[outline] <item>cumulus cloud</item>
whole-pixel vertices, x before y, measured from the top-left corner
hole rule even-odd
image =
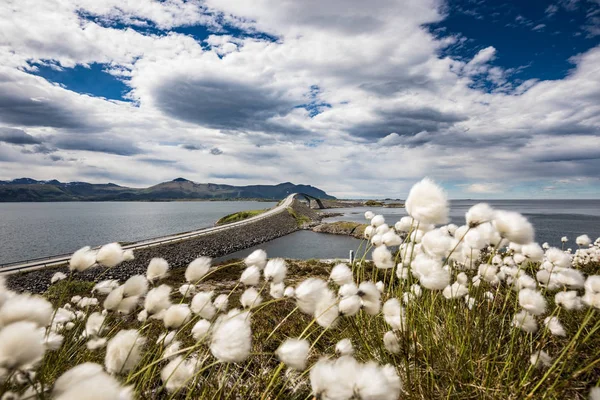
[[[466,192],[470,193],[485,194],[499,193],[502,189],[502,185],[494,183],[474,183],[466,186]]]
[[[0,142],[18,145],[26,145],[39,144],[42,142],[24,131],[20,129],[11,128],[5,127],[0,127]]]

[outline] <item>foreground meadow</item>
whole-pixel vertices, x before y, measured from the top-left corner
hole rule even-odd
[[[406,202],[407,216],[390,227],[382,216],[366,213],[369,223],[355,262],[334,264],[268,258],[260,249],[239,261],[214,266],[208,257],[199,257],[184,270],[170,270],[166,261],[157,257],[149,263],[146,275],[133,276],[125,282],[99,279],[95,282],[79,281],[77,273],[94,267],[106,272],[135,255],[113,242],[96,251],[83,247],[70,259],[70,275],[56,273],[51,288],[43,297],[15,293],[0,284],[0,399],[249,399],[369,399],[378,400],[447,398],[466,399],[511,399],[534,398],[565,399],[600,398],[600,238],[593,243],[585,234],[575,239],[572,252],[566,237],[561,249],[535,243],[533,226],[522,215],[479,204],[468,210],[464,226],[447,225],[449,204],[443,191],[426,178],[413,187]],[[374,247],[371,261],[363,255]]]

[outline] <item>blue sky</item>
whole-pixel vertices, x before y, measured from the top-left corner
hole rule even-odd
[[[114,183],[141,187],[180,176],[196,181],[241,184],[292,182],[316,185],[339,197],[403,197],[414,182],[428,175],[444,185],[453,198],[600,198],[600,0],[505,1],[497,0],[397,0],[306,2],[265,0],[250,4],[242,0],[127,0],[44,2],[25,0],[0,5],[0,56],[0,180],[20,177]]]

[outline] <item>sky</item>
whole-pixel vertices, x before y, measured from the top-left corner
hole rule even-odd
[[[82,181],[142,187],[182,177],[195,181],[239,185],[290,182],[316,186],[338,197],[405,197],[413,184],[427,175],[444,187],[452,198],[600,198],[600,0],[190,0],[5,0],[0,3],[0,180],[28,177],[40,180]]]

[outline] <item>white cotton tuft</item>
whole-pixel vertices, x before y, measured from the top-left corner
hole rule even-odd
[[[397,234],[393,231],[392,232],[391,230],[382,235],[382,240],[383,244],[389,247],[398,246],[402,244],[403,242],[402,238]]]
[[[90,268],[96,264],[96,252],[91,250],[90,246],[85,246],[74,253],[69,261],[69,269],[72,271],[77,271],[81,272],[86,270]]]
[[[335,349],[336,353],[340,356],[350,356],[354,354],[354,349],[351,340],[347,338],[341,340],[336,344]]]
[[[50,302],[39,296],[35,296],[27,294],[20,294],[7,299],[0,310],[0,326],[8,325],[15,322],[28,321],[33,323],[40,327],[45,327],[50,324],[54,311]]]
[[[104,325],[105,318],[102,314],[98,312],[93,312],[95,313],[90,314],[86,322],[84,334],[88,337],[95,336],[100,336],[106,328]]]
[[[383,339],[385,349],[389,352],[393,354],[396,354],[400,352],[400,344],[398,339],[394,333],[393,331],[389,331],[384,334]]]
[[[541,315],[545,313],[547,305],[545,299],[541,293],[534,290],[525,288],[519,292],[519,303],[523,308],[529,312],[534,315]]]
[[[103,304],[104,309],[111,311],[117,310],[119,306],[124,297],[124,285],[118,287],[109,293],[105,300]]]
[[[67,278],[66,274],[65,274],[61,272],[57,272],[52,276],[51,280],[51,284],[53,284],[66,278]]]
[[[216,313],[215,307],[212,303],[213,291],[207,292],[202,291],[196,294],[192,300],[191,305],[191,310],[202,318],[209,320],[213,318]]]
[[[195,358],[184,360],[182,356],[178,356],[170,361],[161,371],[161,379],[165,385],[167,392],[171,393],[184,390],[193,383],[194,379],[195,370],[197,362]]]
[[[376,227],[376,231],[375,229],[376,234],[383,236],[390,231],[390,227],[386,224],[385,223]]]
[[[376,247],[378,247],[382,245],[383,243],[383,239],[382,235],[378,234],[375,234],[371,239],[371,244]]]
[[[341,263],[334,266],[330,274],[330,279],[338,285],[340,286],[354,282],[353,281],[353,275],[351,270],[345,263]]]
[[[189,263],[185,273],[185,278],[188,283],[197,283],[208,273],[211,266],[212,259],[209,257],[199,257]]]
[[[282,283],[286,277],[287,271],[287,266],[286,261],[282,258],[275,258],[268,261],[264,269],[264,275],[265,279],[269,282],[278,283]]]
[[[86,362],[87,363],[80,364],[62,374],[55,382],[53,390],[53,394],[55,397],[67,391],[80,382],[90,379],[99,374],[104,374],[102,366],[96,363]]]
[[[227,310],[229,303],[229,299],[228,295],[224,294],[220,294],[222,295],[219,295],[214,299],[213,304],[215,308],[218,312],[224,312]]]
[[[443,296],[447,299],[452,299],[461,298],[468,294],[468,288],[464,285],[458,282],[456,282],[444,288],[443,293],[442,291]]]
[[[178,290],[181,295],[185,298],[191,297],[196,294],[196,286],[193,284],[187,283],[180,286]]]
[[[171,291],[171,287],[167,285],[163,284],[158,287],[153,289],[148,292],[145,299],[144,308],[150,315],[157,314],[162,311],[168,308],[171,304],[170,295]]]
[[[338,321],[338,317],[340,314],[339,307],[337,303],[337,300],[333,293],[328,289],[323,291],[315,307],[314,317],[319,325],[326,329],[332,328],[336,326]]]
[[[478,203],[470,208],[465,215],[467,224],[469,227],[473,228],[479,225],[487,222],[491,222],[494,216],[494,212],[493,208],[486,203]]]
[[[11,370],[14,369],[20,369],[27,366],[35,364],[41,360],[44,354],[44,330],[39,328],[35,323],[27,321],[22,321],[9,324],[3,327],[0,331],[0,368]]]
[[[194,340],[199,341],[208,341],[209,337],[209,333],[211,328],[211,323],[204,319],[200,319],[192,328],[191,333]]]
[[[403,330],[405,325],[405,315],[404,310],[397,298],[392,298],[385,302],[382,309],[386,323],[394,330]]]
[[[576,244],[581,247],[588,247],[592,242],[588,235],[584,234],[585,235],[578,236],[576,239]]]
[[[405,216],[400,219],[394,226],[395,230],[398,232],[404,232],[406,233],[410,231],[412,226],[414,222],[413,218],[409,216]]]
[[[457,276],[457,282],[463,285],[467,285],[467,284],[469,280],[468,276],[463,272],[460,272]]]
[[[393,268],[395,264],[391,253],[385,245],[381,245],[375,249],[372,253],[372,258],[374,263],[377,268],[382,269],[389,269]]]
[[[64,373],[55,383],[52,394],[52,398],[58,400],[78,400],[82,399],[93,400],[132,400],[135,398],[132,387],[122,387],[116,379],[105,373],[99,364],[87,363],[81,364]]]
[[[279,299],[283,297],[284,295],[285,286],[283,282],[279,282],[281,283],[271,283],[270,286],[270,293],[269,291],[270,296],[274,299]]]
[[[286,287],[284,293],[284,297],[289,298],[294,297],[295,295],[295,290],[294,288],[290,286],[291,287]]]
[[[187,304],[176,304],[178,305],[173,305],[166,310],[163,319],[164,324],[167,329],[177,329],[190,320],[191,316],[191,310]]]
[[[521,251],[523,256],[527,258],[530,262],[540,262],[543,260],[544,252],[542,248],[537,243],[533,242],[532,243],[522,246]]]
[[[309,342],[305,339],[291,339],[291,338],[284,341],[275,352],[280,361],[290,368],[299,371],[303,371],[306,367],[307,360],[310,347]]]
[[[545,254],[546,260],[555,266],[563,268],[570,268],[572,260],[570,255],[555,247],[551,247],[551,248],[547,250]]]
[[[246,268],[242,273],[240,278],[240,282],[247,286],[254,286],[258,285],[260,281],[261,271],[259,267],[253,265]]]
[[[141,349],[147,340],[140,335],[136,329],[130,330],[121,330],[108,342],[106,351],[105,362],[105,366],[108,373],[119,374],[127,372],[134,368],[141,358]]]
[[[375,227],[375,228],[380,226],[384,224],[385,222],[385,218],[382,216],[384,215],[375,215],[371,220],[371,226]]]
[[[142,275],[136,275],[131,277],[125,282],[124,287],[124,291],[123,293],[125,297],[136,296],[142,296],[146,294],[148,290],[148,282],[146,278]]]
[[[457,240],[453,238],[440,229],[434,229],[424,234],[421,240],[422,248],[426,253],[433,257],[443,258],[447,257],[457,244]]]
[[[149,281],[159,280],[167,276],[169,268],[169,264],[165,259],[161,258],[152,258],[148,266],[146,276]]]
[[[383,281],[378,281],[377,283],[376,281],[376,286],[380,293],[383,293],[385,289],[385,285],[384,285]]]
[[[255,288],[251,287],[243,291],[240,301],[241,305],[245,308],[251,308],[256,307],[260,305],[262,301],[262,297]]]
[[[585,281],[585,277],[581,271],[570,268],[566,268],[559,271],[555,274],[555,283],[556,283],[562,286],[565,286],[570,289],[580,289],[584,287]]]
[[[266,266],[267,262],[267,254],[263,249],[258,249],[251,253],[244,261],[247,267],[256,266],[260,271]]]
[[[563,326],[557,317],[553,316],[554,317],[549,317],[545,318],[544,323],[548,328],[553,335],[558,336],[566,336],[566,332]]]
[[[415,184],[411,189],[405,204],[405,208],[410,216],[421,223],[430,224],[442,224],[447,222],[449,210],[447,197],[442,188],[437,185],[430,179],[424,178],[423,180]]]
[[[245,313],[241,313],[234,316],[221,316],[213,329],[212,338],[210,348],[211,352],[219,361],[226,362],[242,362],[250,355],[252,335],[250,318]]]
[[[533,365],[538,368],[543,367],[548,367],[552,365],[552,358],[545,351],[541,350],[538,352],[536,352],[531,355],[530,359],[530,363]]]
[[[370,225],[364,228],[363,237],[366,239],[371,239],[375,233],[375,228],[372,226]]]
[[[97,350],[106,346],[107,340],[108,339],[102,338],[92,338],[86,342],[86,345],[87,349],[93,351],[93,350]]]
[[[495,212],[493,224],[502,238],[505,238],[512,242],[523,245],[533,242],[534,238],[534,228],[524,216],[516,212],[500,210]]]
[[[124,261],[123,250],[119,243],[111,243],[103,246],[99,249],[96,255],[96,262],[106,267],[112,268],[118,265]]]
[[[370,221],[375,215],[372,211],[366,211],[364,215],[365,219]]]
[[[555,296],[555,303],[563,307],[568,310],[579,310],[583,308],[582,298],[578,296],[578,291],[567,291],[565,292],[558,292]]]
[[[362,305],[361,298],[357,295],[352,295],[347,297],[343,297],[339,302],[338,306],[340,314],[346,317],[354,316],[359,312]]]
[[[365,300],[375,302],[379,302],[381,294],[374,283],[370,281],[364,281],[358,286],[358,290],[357,294]]]
[[[123,255],[123,261],[131,261],[135,259],[134,253],[133,250],[129,249],[128,250],[124,250]]]
[[[441,290],[448,286],[450,279],[450,275],[448,271],[444,269],[440,268],[433,268],[424,273],[421,273],[419,280],[422,286],[428,289],[433,290]]]
[[[92,293],[97,292],[103,294],[108,294],[118,287],[119,287],[119,281],[117,280],[104,280],[99,282],[93,287],[92,292]]]
[[[304,313],[309,314],[313,314],[317,303],[324,292],[327,288],[327,283],[319,278],[308,278],[298,285],[295,290],[295,295],[299,309]]]
[[[531,333],[535,333],[538,328],[537,323],[534,317],[526,311],[521,311],[513,317],[512,326],[519,328],[526,332]]]
[[[600,387],[592,387],[590,390],[589,396],[589,400],[600,400]]]

